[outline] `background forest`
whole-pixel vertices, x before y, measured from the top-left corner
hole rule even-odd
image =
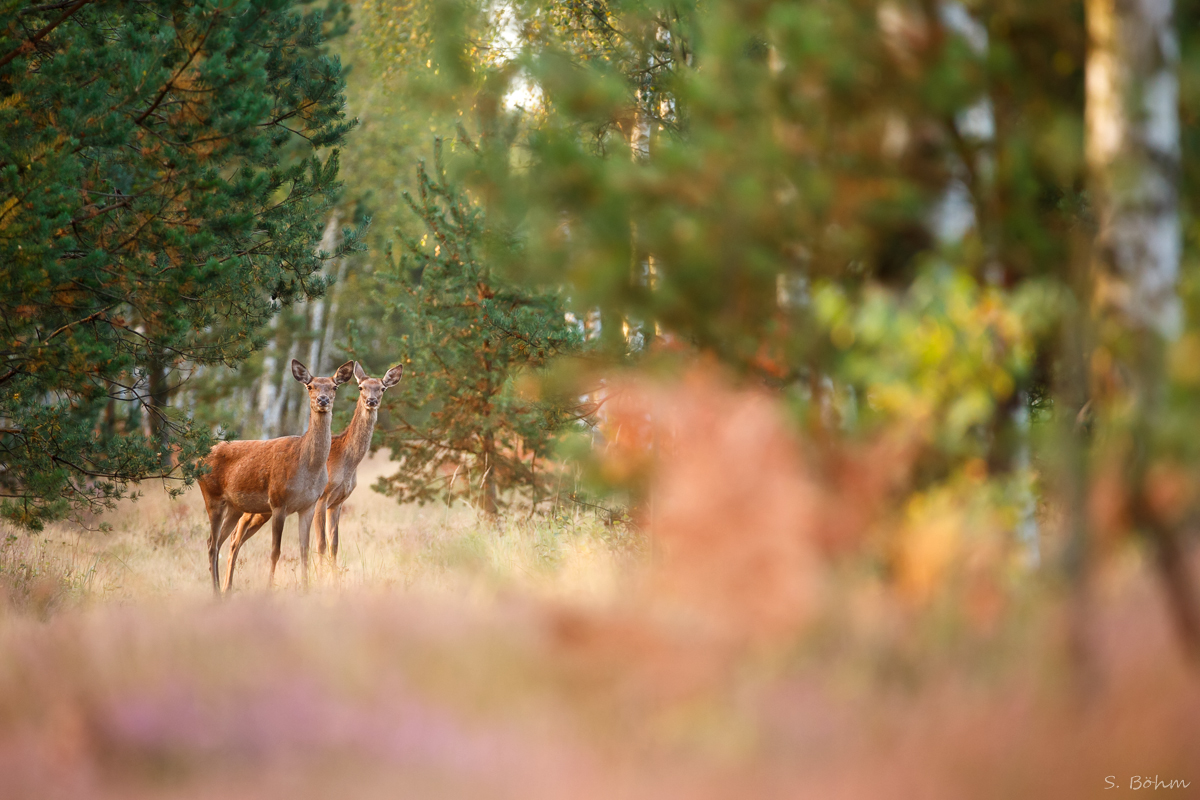
[[[1189,0],[696,0],[333,0],[78,0],[41,4],[0,0],[0,353],[0,509],[6,537],[0,560],[0,765],[15,764],[13,797],[83,787],[94,796],[205,794],[227,779],[251,796],[422,786],[422,796],[933,796],[1092,795],[1110,782],[1198,780],[1200,608],[1194,581],[1200,500],[1200,225],[1200,6]],[[292,358],[323,376],[354,358],[374,377],[401,363],[405,377],[386,396],[342,540],[353,553],[307,596],[272,603],[252,592],[214,608],[204,597],[203,518],[192,485],[214,440],[302,434],[308,395],[292,377]],[[348,425],[355,395],[348,385],[335,408],[334,431]],[[299,791],[286,775],[297,755],[313,754]]]

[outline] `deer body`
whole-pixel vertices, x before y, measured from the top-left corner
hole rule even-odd
[[[217,443],[206,460],[210,470],[199,482],[212,528],[209,541],[209,555],[214,591],[219,594],[219,549],[247,514],[257,514],[273,521],[272,580],[280,553],[284,521],[290,513],[299,514],[303,581],[307,584],[308,535],[316,504],[325,490],[328,474],[326,465],[331,443],[331,410],[337,386],[349,380],[352,375],[353,362],[345,363],[332,378],[313,378],[302,364],[292,360],[293,375],[308,387],[310,398],[309,427],[302,436],[289,436],[265,441],[245,440]],[[231,550],[226,589],[231,583],[237,550]]]
[[[326,533],[329,533],[332,559],[336,565],[341,507],[357,486],[357,470],[369,449],[383,391],[398,383],[403,371],[402,365],[393,367],[380,379],[370,378],[356,361],[353,370],[360,389],[360,395],[351,423],[344,432],[332,437],[326,464],[327,482],[316,501],[314,520],[317,527],[318,554],[324,555],[326,551]],[[229,576],[226,585],[226,591],[230,589],[236,550],[271,518],[264,512],[248,511],[240,521],[231,549]]]
[[[317,501],[327,480],[326,461],[315,458],[322,450],[328,451],[331,438],[326,413],[318,420],[310,419],[308,432],[303,436],[288,436],[266,441],[234,441],[218,443],[207,461],[213,470],[207,477],[225,484],[223,499],[228,506],[246,511],[270,514],[277,510],[286,514],[295,513]]]
[[[326,551],[326,540],[328,532],[331,561],[336,565],[338,550],[341,507],[357,486],[357,469],[369,450],[383,392],[398,383],[404,370],[400,365],[390,368],[382,379],[369,378],[356,361],[355,374],[361,392],[350,426],[333,440],[328,464],[329,482],[317,505],[315,520],[317,530],[318,553],[323,556]]]

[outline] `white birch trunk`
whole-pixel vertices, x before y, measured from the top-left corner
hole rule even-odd
[[[650,144],[651,128],[649,120],[643,109],[645,101],[641,89],[637,93],[629,139],[632,159],[635,163],[648,161],[650,156]],[[641,220],[634,218],[631,222],[631,234],[635,273],[632,277],[635,284],[647,286],[653,289],[657,283],[656,266],[652,255],[646,254],[643,260],[638,229]],[[621,322],[627,348],[640,351],[645,345],[645,337],[642,331],[643,326],[640,322],[632,325],[628,319]]]
[[[306,366],[316,375],[324,375],[320,365],[323,336],[323,323],[325,300],[317,299],[311,305],[311,318],[309,322],[309,333],[313,337],[310,345]],[[338,242],[338,227],[340,216],[336,209],[331,214],[323,233],[319,247],[324,254],[332,254],[336,249]]]
[[[278,325],[278,315],[272,317],[270,328],[271,335],[264,351],[263,370],[260,382],[258,397],[258,410],[260,421],[260,438],[269,439],[277,436],[277,426],[273,417],[273,411],[276,405],[276,375],[278,371],[276,332]]]
[[[1121,314],[1131,326],[1170,339],[1178,335],[1182,326],[1182,310],[1177,289],[1182,243],[1177,184],[1180,166],[1180,141],[1177,68],[1179,48],[1172,21],[1174,0],[1086,0],[1089,49],[1086,73],[1086,154],[1097,199],[1098,221],[1096,291],[1102,306]]]
[[[637,94],[637,101],[634,112],[634,116],[630,128],[630,137],[631,157],[636,162],[646,161],[649,157],[650,151],[650,125],[642,111],[642,94],[640,89]]]
[[[320,371],[316,374],[327,375],[333,368],[333,360],[334,340],[338,315],[338,301],[348,268],[348,258],[342,258],[339,262],[336,280],[330,291],[329,307],[325,325],[323,340],[320,351],[320,363],[317,367]]]
[[[272,412],[273,429],[277,431],[276,436],[285,435],[283,424],[288,406],[293,394],[291,385],[294,381],[290,366],[292,360],[297,358],[300,346],[298,337],[294,337],[280,373],[275,406]]]
[[[307,364],[314,375],[325,376],[320,366],[322,349],[324,308],[325,304],[324,299],[318,299],[312,304],[309,328],[312,339],[309,349]]]
[[[1200,664],[1200,611],[1191,577],[1187,549],[1178,526],[1161,518],[1149,497],[1154,441],[1164,403],[1166,344],[1181,333],[1184,315],[1177,289],[1182,246],[1178,190],[1181,156],[1177,66],[1180,51],[1173,25],[1173,0],[1086,0],[1089,47],[1086,81],[1086,151],[1099,222],[1095,253],[1096,298],[1103,311],[1125,323],[1121,335],[1134,345],[1127,364],[1134,404],[1124,478],[1130,494],[1131,527],[1148,535],[1155,545],[1156,563],[1179,636],[1194,664]]]

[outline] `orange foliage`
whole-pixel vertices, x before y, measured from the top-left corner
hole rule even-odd
[[[1196,500],[1195,479],[1181,464],[1161,461],[1151,466],[1146,477],[1145,495],[1151,511],[1165,524],[1178,525]]]
[[[675,387],[633,382],[618,387],[606,409],[603,470],[612,480],[650,474],[650,500],[639,510],[655,549],[646,590],[653,605],[668,615],[684,618],[722,635],[757,639],[795,630],[813,617],[819,606],[827,556],[860,545],[874,525],[891,512],[894,491],[905,483],[915,450],[912,433],[859,445],[830,443],[806,448],[785,420],[779,402],[764,392],[732,389],[712,371],[697,368]]]

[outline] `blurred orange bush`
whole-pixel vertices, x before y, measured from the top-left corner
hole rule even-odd
[[[705,628],[722,637],[757,639],[792,633],[812,619],[820,607],[828,561],[833,555],[860,547],[880,522],[891,517],[908,477],[921,435],[920,428],[898,431],[870,442],[854,443],[832,439],[804,442],[786,419],[778,399],[763,391],[734,389],[716,370],[696,368],[675,385],[632,380],[616,384],[601,427],[606,433],[602,470],[609,476],[648,476],[649,492],[638,513],[654,544],[645,596],[657,611]]]

